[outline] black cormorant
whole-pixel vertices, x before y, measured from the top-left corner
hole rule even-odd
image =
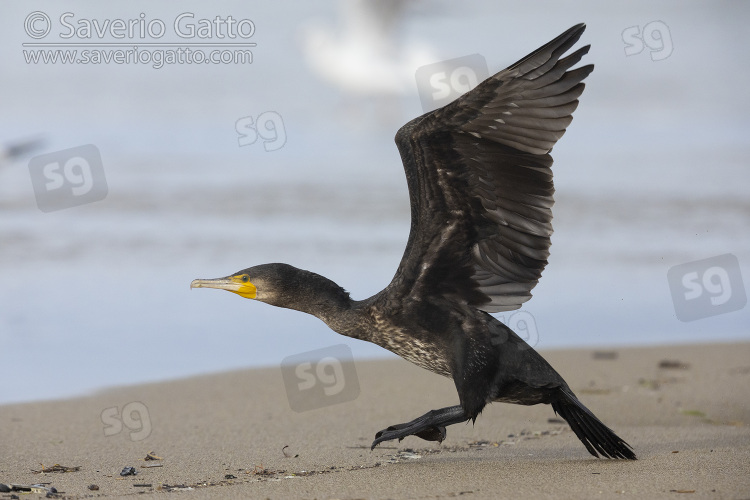
[[[527,405],[546,403],[564,418],[592,455],[613,458],[636,459],[633,449],[581,403],[560,375],[530,346],[490,313],[517,309],[530,298],[549,256],[553,197],[551,149],[570,123],[584,88],[582,81],[593,69],[593,64],[570,70],[590,50],[588,45],[560,58],[582,35],[586,25],[579,24],[447,105],[410,121],[397,132],[395,139],[402,158],[410,193],[411,227],[406,249],[394,278],[384,290],[365,300],[353,301],[345,290],[323,276],[282,263],[259,265],[219,279],[193,281],[190,286],[225,289],[249,298],[315,315],[340,334],[378,344],[417,365],[453,379],[461,404],[431,411],[410,422],[389,427],[377,433],[371,448],[382,442],[412,435],[439,442],[446,437],[446,426],[476,419],[486,404],[495,401]]]

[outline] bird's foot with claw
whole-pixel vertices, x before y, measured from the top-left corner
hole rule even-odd
[[[435,427],[433,426],[427,427],[415,425],[411,424],[399,424],[391,426],[376,433],[375,439],[371,446],[371,450],[382,442],[396,439],[400,442],[404,438],[411,435],[421,438],[428,441],[436,441],[440,443],[445,439],[447,432],[445,427]]]

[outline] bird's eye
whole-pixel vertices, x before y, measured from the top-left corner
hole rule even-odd
[[[241,276],[241,281],[244,282],[248,282],[249,280],[249,276],[246,274]]]

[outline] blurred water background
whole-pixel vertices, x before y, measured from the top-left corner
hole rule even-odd
[[[121,3],[51,2],[3,2],[0,20],[0,144],[41,136],[45,142],[37,152],[0,164],[0,403],[66,397],[107,386],[138,383],[253,366],[278,366],[284,357],[344,342],[358,359],[393,356],[376,346],[338,336],[314,317],[245,300],[225,292],[188,289],[191,279],[218,277],[262,262],[285,262],[328,276],[362,299],[388,284],[403,253],[409,230],[408,193],[393,135],[402,124],[423,112],[414,81],[404,91],[348,88],[328,81],[310,65],[314,32],[345,39],[348,7],[332,2]],[[424,1],[406,5],[393,23],[394,62],[415,47],[439,60],[480,53],[493,74],[580,21],[589,25],[580,44],[593,44],[586,61],[596,65],[567,134],[554,149],[556,184],[555,231],[549,264],[525,309],[534,317],[536,348],[645,345],[750,339],[750,308],[683,323],[676,318],[666,274],[672,266],[728,253],[738,257],[745,281],[750,280],[750,123],[749,4],[742,2],[472,2]],[[195,20],[219,16],[253,20],[253,64],[175,64],[156,69],[148,64],[28,64],[24,58],[23,43],[36,42],[23,29],[31,11],[46,12],[54,26],[44,41],[60,43],[60,15],[70,11],[72,24],[82,19],[163,19],[168,28],[180,13],[191,12]],[[31,156],[93,143],[100,151],[108,189],[104,200],[45,214],[38,208],[28,165]],[[236,122],[266,112],[281,118],[276,128],[286,141],[265,147],[263,140],[241,147]],[[669,28],[656,34],[671,45],[627,56],[624,31],[656,21]]]

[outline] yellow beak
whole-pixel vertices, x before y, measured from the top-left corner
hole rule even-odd
[[[197,279],[192,281],[190,287],[193,288],[211,288],[227,290],[246,298],[252,299],[256,298],[257,289],[254,284],[249,281],[249,277],[245,274],[232,276],[223,278],[211,279]]]

